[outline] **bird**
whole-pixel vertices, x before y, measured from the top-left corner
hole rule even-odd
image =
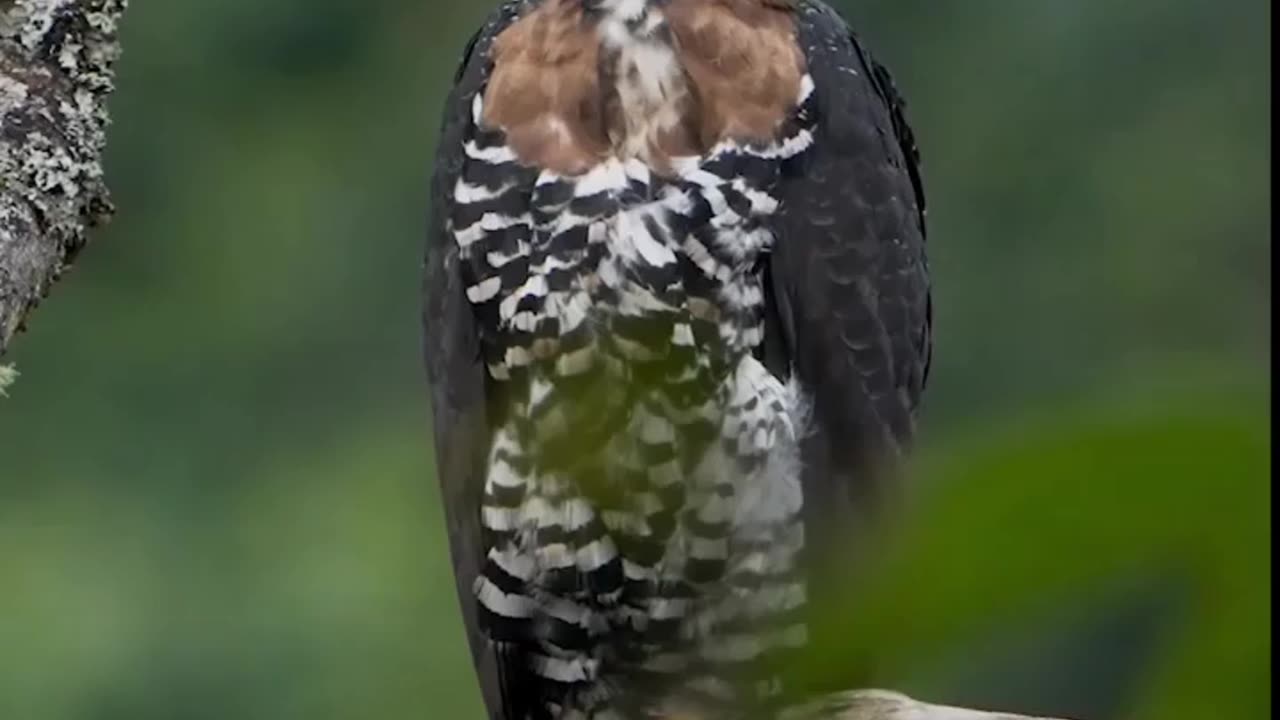
[[[839,582],[852,530],[892,491],[912,446],[932,357],[932,302],[920,153],[894,80],[840,14],[819,0],[512,0],[498,6],[468,42],[444,106],[435,159],[423,276],[423,341],[438,477],[457,592],[488,717],[504,720],[777,717],[790,694],[785,668],[814,644],[814,610]]]

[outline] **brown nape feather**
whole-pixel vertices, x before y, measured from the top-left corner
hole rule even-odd
[[[485,124],[503,129],[513,150],[524,163],[566,175],[582,173],[611,154],[624,155],[626,148],[641,147],[640,155],[659,173],[669,169],[669,158],[701,155],[721,141],[771,142],[795,106],[806,64],[796,38],[793,0],[671,0],[659,10],[667,20],[672,48],[684,75],[684,86],[642,108],[622,109],[617,85],[627,79],[618,76],[617,53],[604,50],[596,25],[584,16],[581,0],[548,0],[504,31],[495,41],[491,57],[495,66],[485,94]],[[642,132],[651,133],[638,144],[630,142],[637,114],[658,116],[665,105],[675,112],[674,122],[647,126]]]
[[[805,68],[804,56],[797,43],[794,17],[786,0],[672,0],[665,10],[676,40],[677,57],[694,85],[702,115],[699,124],[704,148],[723,140],[766,142],[773,140],[781,126],[795,106]]]
[[[515,153],[528,164],[564,174],[577,174],[585,171],[604,158],[610,147],[603,123],[599,67],[600,43],[593,27],[584,22],[581,3],[575,0],[550,0],[506,29],[496,40],[491,51],[494,68],[484,99],[484,122],[504,130]]]

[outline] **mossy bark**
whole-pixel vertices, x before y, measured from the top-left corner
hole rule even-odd
[[[112,212],[101,164],[108,118],[106,103],[113,88],[113,65],[119,54],[117,27],[128,0],[0,0],[0,356],[4,353],[14,335],[89,239],[91,229],[107,220]]]

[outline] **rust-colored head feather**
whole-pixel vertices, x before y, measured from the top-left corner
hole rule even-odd
[[[796,42],[794,20],[786,0],[672,0],[666,11],[676,40],[678,55],[696,90],[702,115],[699,122],[703,144],[710,145],[726,139],[764,142],[774,139],[780,126],[794,108],[805,69],[803,56]]]
[[[660,97],[638,97],[625,85],[639,85],[636,75],[659,70],[635,65],[637,56],[604,41],[600,27],[584,9],[582,0],[548,0],[504,31],[492,46],[494,68],[485,97],[485,122],[506,131],[510,145],[523,162],[564,174],[581,173],[608,156],[640,156],[661,172],[671,157],[699,155],[721,141],[766,142],[773,140],[795,105],[805,70],[803,56],[796,42],[792,0],[671,0],[650,12],[659,13],[666,26],[660,38],[645,41],[664,43],[673,57],[677,82],[665,83]],[[640,55],[640,62],[658,62],[655,55]],[[630,64],[618,67],[625,56]]]
[[[600,43],[591,27],[585,23],[581,3],[576,0],[550,0],[511,26],[496,39],[492,52],[494,68],[485,96],[485,122],[506,131],[511,147],[526,163],[568,174],[583,172],[603,158],[609,146],[604,131],[598,67]]]

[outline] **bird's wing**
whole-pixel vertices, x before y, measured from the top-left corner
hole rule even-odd
[[[931,301],[925,248],[924,203],[914,139],[903,114],[903,104],[885,70],[873,61],[841,17],[818,0],[802,0],[797,11],[798,35],[815,87],[818,117],[814,146],[787,171],[780,184],[781,206],[770,270],[772,341],[811,398],[811,431],[803,446],[806,528],[811,544],[819,554],[832,554],[833,544],[860,518],[912,439],[916,412],[927,374],[930,356]]]
[[[486,639],[478,625],[472,588],[484,558],[479,511],[484,485],[485,454],[493,433],[487,405],[491,404],[492,385],[483,361],[476,318],[466,295],[457,249],[446,222],[450,214],[452,192],[464,164],[464,140],[475,95],[483,90],[490,70],[489,46],[530,2],[522,1],[504,2],[470,40],[446,102],[432,180],[431,209],[424,269],[424,349],[431,394],[437,469],[453,565],[466,631],[486,707],[491,718],[523,718],[527,716],[512,704],[529,695],[519,690],[524,678],[524,664],[506,656]]]

